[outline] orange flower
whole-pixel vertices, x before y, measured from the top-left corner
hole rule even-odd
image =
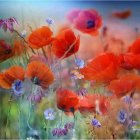
[[[31,33],[28,39],[29,44],[30,44],[33,49],[38,49],[42,48],[42,47],[50,44],[51,43],[53,39],[52,38],[52,34],[53,34],[49,27],[45,26],[41,26],[43,27],[37,29]]]
[[[139,88],[138,84],[139,86],[140,77],[137,75],[131,74],[127,74],[123,76],[116,80],[111,81],[109,86],[108,87],[109,90],[118,97],[120,97],[124,96],[130,92],[132,92],[136,90],[138,88]]]
[[[132,44],[129,48],[128,51],[129,52],[135,54],[140,54],[140,38],[137,38]]]
[[[12,85],[12,83],[16,80],[22,80],[23,81],[24,80],[24,76],[25,72],[23,68],[19,66],[13,66],[7,70],[3,73],[0,73],[0,87],[7,89],[10,89]]]
[[[70,56],[78,51],[80,42],[80,38],[78,37],[77,39],[76,36],[75,37],[74,33],[71,29],[68,29],[64,30],[58,34],[54,42],[53,41],[52,50],[54,54],[55,55],[59,58],[63,57],[64,58],[65,58]]]
[[[79,111],[82,113],[87,113],[87,112],[91,113],[95,112],[96,113],[102,114],[106,114],[109,108],[110,108],[110,104],[108,99],[106,99],[108,98],[102,95],[96,94],[90,94],[88,95],[87,95],[84,97],[80,99],[79,104]]]
[[[118,64],[116,56],[113,55],[115,54],[109,53],[105,53],[103,54],[98,56],[90,62],[84,68],[80,69],[80,71],[84,76],[86,80],[96,80],[98,82],[104,82],[106,83],[116,78],[116,76],[118,72]]]
[[[13,52],[12,47],[3,40],[0,40],[0,62],[4,61],[14,56],[14,50]]]
[[[30,63],[29,63],[27,67],[26,74],[27,77],[30,78],[33,83],[42,87],[43,88],[48,88],[49,85],[53,83],[54,79],[53,73],[51,71],[48,66],[47,66],[43,63],[38,61],[34,61]]]
[[[15,55],[19,56],[24,52],[25,46],[23,46],[23,45],[20,41],[16,40],[15,39],[14,44],[13,51]]]
[[[58,89],[56,93],[57,101],[57,107],[61,110],[66,112],[70,112],[74,113],[74,111],[78,109],[78,105],[79,101],[78,97],[73,91],[66,89]]]

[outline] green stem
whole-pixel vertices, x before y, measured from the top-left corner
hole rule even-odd
[[[14,30],[15,33],[27,44],[34,54],[36,54],[34,50],[30,47],[28,43],[25,39],[25,38],[21,36],[19,32],[16,30]]]
[[[11,108],[12,107],[11,104],[12,101],[11,100],[12,96],[11,96],[8,102],[9,102],[9,108],[7,117],[5,129],[5,140],[7,136],[6,137],[7,126],[8,128],[9,119]]]
[[[48,119],[46,124],[46,120],[44,120],[46,131],[46,136],[47,140],[48,140],[49,135],[48,131],[49,133],[48,129],[49,131],[49,123]]]
[[[60,127],[59,125],[60,129],[63,123],[63,111],[61,111],[60,122]]]
[[[46,59],[47,62],[48,60],[48,58],[45,51],[43,47],[42,46],[42,51],[44,56]]]
[[[28,128],[31,130],[33,129],[30,125],[30,120],[32,111],[32,107],[31,98],[30,101],[30,108],[27,121]]]
[[[21,139],[21,132],[20,134],[21,128],[21,114],[20,103],[19,101],[19,105],[17,102],[17,106],[19,115],[19,139]]]

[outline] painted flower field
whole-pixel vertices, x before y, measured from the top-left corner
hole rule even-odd
[[[61,139],[75,140],[106,139],[140,139],[140,30],[140,9],[140,1],[70,1],[28,0],[8,0],[4,1],[0,1],[0,91],[0,139],[25,139],[29,140],[40,139]]]

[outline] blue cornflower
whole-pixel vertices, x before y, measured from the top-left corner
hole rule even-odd
[[[45,119],[50,120],[54,120],[55,118],[55,113],[53,109],[51,108],[47,109],[44,111],[44,113]]]
[[[18,96],[22,95],[24,92],[24,86],[23,81],[19,80],[15,80],[13,84],[12,85],[12,89],[15,95]]]
[[[101,123],[96,119],[95,118],[91,120],[93,121],[91,122],[93,126],[97,127],[101,127]]]
[[[78,96],[85,96],[88,92],[86,88],[82,88],[80,89],[76,92]]]
[[[83,60],[78,58],[76,58],[75,61],[76,65],[80,68],[83,68],[85,64]]]
[[[125,110],[121,110],[120,112],[119,110],[118,116],[118,120],[120,123],[124,123],[125,122],[127,118],[127,114]]]
[[[123,100],[126,104],[131,104],[132,102],[132,98],[128,95],[124,97]]]
[[[47,18],[46,21],[48,25],[54,24],[54,22],[52,18]]]
[[[129,123],[129,127],[132,127],[130,128],[137,126],[138,124],[138,122],[133,120],[130,120]]]

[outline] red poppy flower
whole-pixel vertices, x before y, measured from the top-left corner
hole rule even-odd
[[[3,40],[0,40],[0,62],[4,61],[14,56],[14,50],[13,52],[12,47]]]
[[[45,26],[43,26],[37,29],[31,33],[28,39],[28,41],[30,45],[33,49],[39,49],[43,47],[44,46],[49,45],[52,41],[53,40],[52,35],[53,34],[49,27]]]
[[[95,111],[95,104],[93,104],[93,102],[91,98],[89,98],[93,95],[88,95],[86,96],[85,96],[81,98],[80,97],[79,104],[79,109],[80,113],[83,113],[81,114],[86,113],[93,113],[91,112]]]
[[[109,90],[118,97],[120,97],[124,96],[130,92],[131,92],[135,91],[138,87],[139,81],[140,81],[140,77],[138,75],[132,74],[127,74],[123,76],[116,80],[111,81],[109,86],[108,87]]]
[[[68,17],[69,21],[74,25],[74,27],[84,33],[86,33],[92,35],[98,35],[98,29],[101,27],[102,23],[102,19],[98,12],[97,11],[93,9],[88,9],[90,10],[74,10],[69,13],[67,17]]]
[[[86,112],[93,113],[91,112],[102,114],[106,114],[109,108],[110,108],[110,104],[108,99],[106,99],[108,98],[102,95],[96,94],[90,94],[88,95],[87,95],[81,98],[79,102],[79,110],[82,114],[84,113],[88,113]]]
[[[74,113],[76,109],[77,111],[78,107],[79,99],[78,97],[73,91],[66,89],[58,89],[56,93],[57,103],[57,107],[61,110],[66,112],[70,112]]]
[[[74,33],[71,29],[68,29],[64,30],[58,34],[54,42],[53,41],[52,50],[54,54],[55,55],[59,58],[63,57],[64,58],[68,57],[77,52],[79,48],[80,42],[80,38],[78,37],[77,39],[76,36],[75,37]]]
[[[42,87],[43,88],[48,88],[49,85],[53,83],[54,79],[53,73],[51,71],[48,66],[47,66],[43,63],[38,61],[34,61],[30,63],[29,63],[27,67],[26,74],[27,77],[30,78],[33,83]]]
[[[140,54],[140,38],[138,38],[132,43],[133,44],[129,47],[128,52],[138,55],[136,54]]]
[[[15,80],[22,80],[23,81],[24,80],[24,76],[25,72],[23,68],[19,66],[13,66],[7,70],[3,73],[0,73],[0,87],[7,89],[10,89],[12,85]]]
[[[88,64],[84,68],[80,69],[80,71],[84,76],[86,80],[96,80],[97,82],[101,82],[106,83],[116,78],[116,76],[118,72],[118,63],[117,59],[115,55],[111,53],[105,53],[100,55],[95,58]]]
[[[112,16],[119,19],[126,19],[131,16],[131,11],[129,10],[125,10],[123,11],[117,11],[112,13]]]
[[[131,53],[127,53],[125,54],[121,54],[118,56],[118,60],[120,67],[124,68],[125,69],[130,70],[134,68],[136,69],[140,69],[140,64],[139,57],[140,59],[140,54],[136,55]]]

